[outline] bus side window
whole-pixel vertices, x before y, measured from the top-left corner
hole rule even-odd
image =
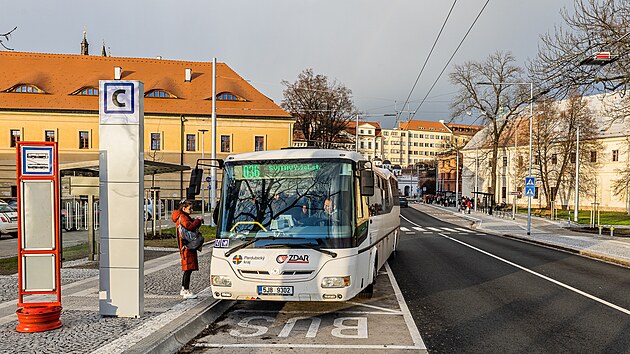
[[[391,177],[390,179],[390,183],[392,188],[393,204],[395,206],[399,206],[399,191],[397,181],[394,177]]]
[[[383,208],[383,213],[387,213],[391,212],[392,208],[392,198],[390,189],[390,185],[388,181],[389,180],[382,179],[383,185],[383,192],[384,190],[383,203],[384,207]]]
[[[368,196],[369,214],[370,216],[374,216],[379,215],[383,213],[383,197],[382,199],[383,194],[381,184],[381,179],[379,176],[375,176],[375,182],[374,195],[369,197]]]
[[[355,180],[355,186],[356,184],[355,192],[356,198],[355,202],[356,206],[356,229],[355,234],[357,238],[357,246],[361,244],[367,237],[368,233],[369,210],[368,209],[368,197],[362,196],[361,195],[360,179],[357,177]]]

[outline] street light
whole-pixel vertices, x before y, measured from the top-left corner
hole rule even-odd
[[[202,133],[201,145],[202,147],[202,153],[201,157],[203,162],[205,157],[204,152],[205,154],[205,141],[204,136],[205,138],[205,132],[209,131],[206,129],[200,129],[197,131]],[[205,215],[205,188],[203,184],[204,184],[202,179],[202,185],[201,189],[202,195],[202,209],[201,207],[202,215],[202,219]]]
[[[530,85],[530,105],[529,128],[529,171],[528,173],[531,178],[532,174],[532,153],[533,113],[533,82],[497,82],[493,83],[489,82],[480,82],[476,85],[490,85],[490,86],[498,84],[499,85]],[[531,196],[528,196],[528,207],[527,230],[527,235],[531,235]]]

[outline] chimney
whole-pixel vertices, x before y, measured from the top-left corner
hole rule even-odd
[[[121,79],[122,69],[121,67],[117,66],[115,68],[115,73],[114,78],[115,80],[119,80]]]
[[[190,68],[186,68],[185,71],[185,82],[191,82],[192,76],[192,69]]]

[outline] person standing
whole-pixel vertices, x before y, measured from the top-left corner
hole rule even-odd
[[[181,264],[183,272],[182,287],[180,294],[184,299],[192,299],[197,298],[197,295],[190,291],[190,280],[192,272],[198,270],[198,262],[197,251],[189,249],[185,245],[179,232],[179,228],[180,224],[184,228],[190,231],[195,231],[202,225],[202,219],[200,218],[193,219],[190,215],[193,209],[192,202],[185,200],[180,203],[178,209],[173,211],[172,218],[176,225],[177,237],[181,260]]]

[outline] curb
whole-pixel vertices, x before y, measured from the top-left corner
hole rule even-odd
[[[201,302],[181,316],[168,324],[159,330],[146,337],[123,352],[131,354],[150,353],[175,353],[204,330],[207,326],[215,321],[234,305],[235,301],[217,300],[213,298],[209,298]]]

